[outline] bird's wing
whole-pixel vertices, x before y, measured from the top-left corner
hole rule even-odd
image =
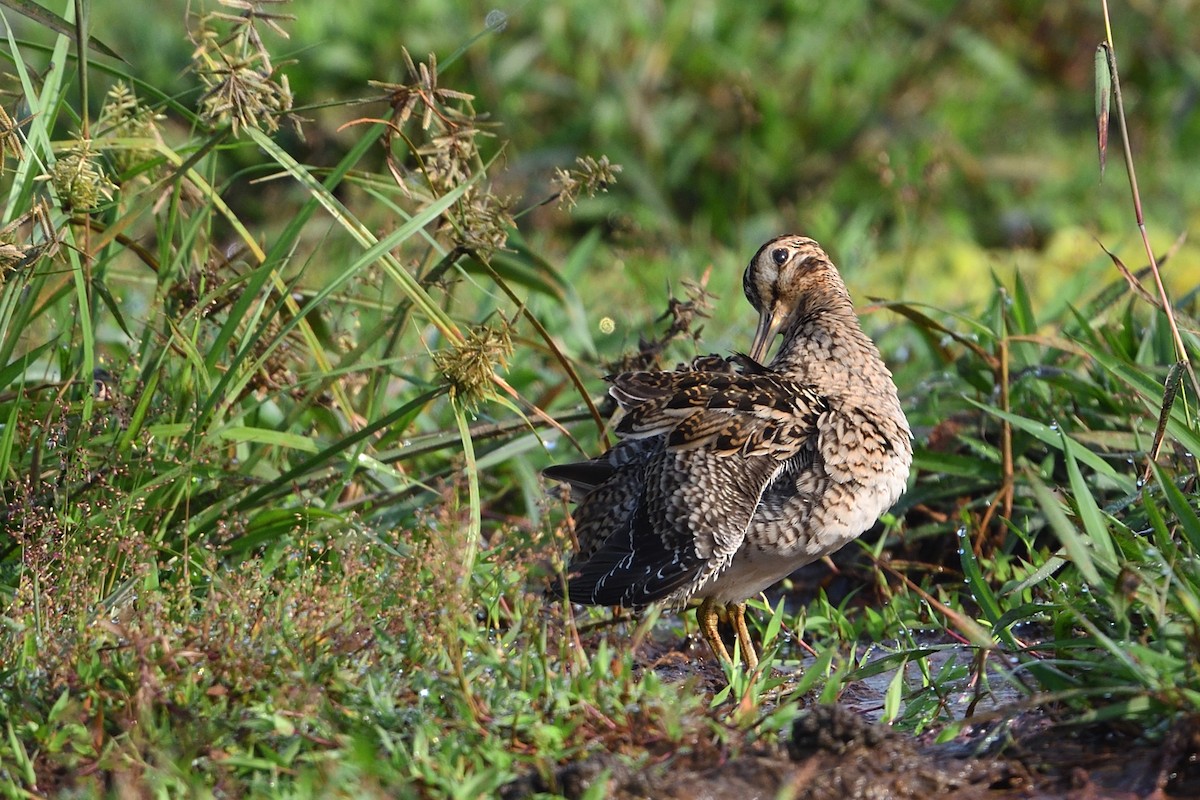
[[[702,371],[655,372],[631,372],[612,377],[611,393],[625,413],[616,430],[620,436],[635,438],[664,435],[669,449],[684,450],[709,449],[721,454],[768,455],[779,460],[789,459],[812,445],[820,415],[826,408],[826,402],[812,388],[767,370],[755,373]]]
[[[645,442],[645,457],[617,468],[585,497],[576,512],[580,550],[569,569],[569,592],[573,601],[639,607],[689,588],[696,589],[726,568],[739,548],[764,491],[787,466],[804,460],[815,446],[817,419],[825,404],[813,391],[774,373],[682,370],[674,372],[633,372],[614,377],[612,391],[625,413],[617,429],[625,447]]]
[[[572,499],[578,503],[574,529],[577,546],[571,563],[581,563],[591,557],[614,531],[626,529],[630,524],[640,501],[641,487],[647,467],[654,458],[663,452],[663,438],[623,439],[604,454],[591,460],[548,467],[542,472],[547,478],[569,484],[572,489]]]
[[[681,451],[664,449],[641,468],[638,475],[616,475],[584,498],[576,513],[579,526],[593,525],[605,531],[601,537],[589,533],[590,540],[602,543],[592,552],[581,552],[568,569],[568,594],[574,602],[639,608],[688,587],[697,588],[725,569],[739,548],[763,490],[783,467],[783,463],[767,455],[736,459],[707,449]]]

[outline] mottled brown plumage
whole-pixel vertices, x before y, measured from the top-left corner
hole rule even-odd
[[[912,455],[910,431],[890,375],[873,343],[862,331],[845,286],[825,252],[812,239],[786,235],[765,243],[744,272],[744,293],[761,315],[750,356],[702,357],[677,370],[630,372],[610,377],[611,393],[624,413],[617,426],[618,444],[597,460],[548,468],[546,476],[569,483],[583,495],[575,515],[579,547],[568,568],[567,592],[573,602],[641,608],[656,601],[675,608],[701,598],[698,616],[703,633],[719,656],[729,657],[715,630],[719,606],[729,607],[744,654],[752,667],[758,662],[744,622],[744,601],[804,565],[830,553],[861,534],[897,500],[905,487]],[[778,353],[767,366],[760,365],[776,335],[784,337]]]

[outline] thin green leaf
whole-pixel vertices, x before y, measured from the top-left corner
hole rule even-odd
[[[1023,276],[1021,272],[1017,272],[1014,283],[1013,296],[1013,302],[1009,309],[1013,322],[1012,327],[1014,332],[1028,336],[1034,335],[1037,331],[1037,324],[1030,294]]]
[[[92,289],[101,299],[112,315],[117,324],[125,335],[131,339],[136,338],[125,320],[123,315],[120,310],[119,306],[114,299],[103,281],[94,279],[91,284]]]
[[[75,35],[75,25],[45,8],[28,0],[0,0],[0,4],[24,16],[69,39],[73,39]],[[88,36],[88,47],[103,55],[114,58],[125,63],[129,63],[112,49],[93,36]]]
[[[1083,477],[1071,448],[1064,442],[1063,447],[1072,496],[1085,531],[1096,552],[1099,561],[1110,575],[1115,574],[1119,567],[1118,554],[1109,531],[1108,522],[1100,509]],[[1060,433],[1065,440],[1065,435]]]
[[[992,627],[992,637],[999,637],[1012,644],[1011,635],[1006,631],[999,628],[1002,611],[989,583],[985,578],[975,555],[963,530],[958,532],[960,561],[963,569],[965,583],[973,599],[979,606],[981,611]]]
[[[479,473],[475,460],[474,447],[466,417],[466,409],[461,403],[453,403],[455,417],[462,440],[470,508],[470,513],[467,533],[467,548],[464,558],[464,567],[463,574],[464,580],[469,580],[473,569],[482,529],[481,514],[482,505],[479,486]]]
[[[379,432],[398,428],[404,431],[408,426],[404,421],[410,419],[430,402],[442,393],[443,389],[434,389],[421,394],[365,427],[342,439],[335,442],[309,459],[298,464],[289,471],[251,493],[234,506],[238,511],[256,507],[282,488],[289,486],[303,476],[312,474],[356,445]]]
[[[1059,451],[1067,449],[1080,461],[1118,485],[1122,491],[1133,492],[1136,484],[1127,476],[1119,473],[1107,462],[1087,448],[1075,441],[1070,436],[1060,435],[1060,431],[1047,424],[1018,415],[1004,411],[996,407],[967,398],[968,402],[989,413],[1012,424],[1015,428],[1033,436],[1040,441]]]
[[[13,401],[6,419],[3,430],[0,434],[0,475],[6,476],[10,475],[10,461],[19,419],[19,413],[22,407],[23,392],[18,392]]]
[[[1027,473],[1027,477],[1036,498],[1051,527],[1057,535],[1068,557],[1080,572],[1089,585],[1098,588],[1104,586],[1089,549],[1063,510],[1061,502],[1050,491],[1034,473]]]
[[[139,392],[138,398],[128,424],[122,432],[118,440],[117,447],[119,451],[127,451],[134,440],[141,432],[160,381],[160,371],[155,369]]]
[[[860,681],[891,670],[905,663],[926,657],[933,654],[950,651],[961,651],[963,646],[957,643],[944,645],[933,645],[911,649],[907,649],[870,660],[867,664],[854,669],[846,675],[848,681]]]
[[[226,551],[232,554],[241,554],[275,542],[318,525],[326,520],[340,525],[344,519],[336,513],[309,506],[292,508],[273,508],[267,509],[254,516],[246,525],[244,534],[236,537],[225,543]]]
[[[781,597],[777,605],[772,611],[763,635],[762,646],[764,650],[773,643],[781,630],[784,614],[784,610],[786,598]]]
[[[1193,553],[1200,554],[1200,518],[1193,506],[1196,498],[1188,498],[1159,466],[1155,463],[1154,468],[1155,476],[1171,509],[1174,513],[1184,536],[1190,545]]]
[[[1006,594],[1019,595],[1025,591],[1040,584],[1048,579],[1069,562],[1058,556],[1051,556],[1040,566],[1026,577],[1006,589]]]
[[[890,724],[899,717],[904,689],[904,672],[907,660],[899,665],[890,681],[884,696],[884,703],[883,720]]]
[[[1164,407],[1163,401],[1164,389],[1145,368],[1124,362],[1113,355],[1097,347],[1086,347],[1088,354],[1113,375],[1137,391],[1146,407],[1157,417]],[[1190,452],[1200,454],[1200,434],[1189,421],[1185,412],[1180,406],[1172,404],[1166,429]]]
[[[231,425],[214,431],[210,434],[225,440],[236,443],[254,443],[270,445],[311,453],[316,453],[318,448],[315,442],[308,436],[264,428],[235,425]]]
[[[265,134],[249,127],[246,133],[295,179],[370,253],[374,253],[379,262],[426,318],[433,323],[449,338],[457,338],[457,326],[417,281],[389,254],[396,244],[407,239],[436,219],[462,197],[479,179],[483,173],[479,172],[449,192],[423,208],[383,241],[391,243],[386,247],[336,199],[327,185],[316,180],[309,171]]]
[[[830,669],[835,652],[834,648],[827,648],[818,653],[813,662],[806,666],[797,683],[790,694],[791,698],[800,698],[812,691],[820,681],[824,680]],[[839,675],[840,679],[845,675]]]
[[[30,364],[35,362],[59,340],[56,336],[20,356],[0,370],[0,389],[4,388],[26,373]]]
[[[1095,107],[1100,175],[1103,179],[1106,163],[1112,88],[1112,76],[1109,64],[1108,47],[1106,43],[1101,43],[1096,49],[1094,61],[1095,75]]]

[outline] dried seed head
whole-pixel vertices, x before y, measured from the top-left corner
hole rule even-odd
[[[142,104],[134,92],[122,82],[117,82],[108,91],[96,126],[105,140],[118,139],[158,139],[157,121],[164,119],[162,115],[157,114],[150,108]],[[124,172],[140,165],[154,157],[156,151],[151,147],[140,147],[123,144],[119,146],[114,145],[107,148],[109,156],[119,172]]]
[[[104,201],[110,201],[115,186],[102,170],[90,140],[79,140],[74,147],[56,161],[49,177],[64,208],[80,211],[94,210]]]
[[[499,327],[485,326],[467,331],[464,341],[453,348],[433,353],[435,364],[449,382],[451,397],[464,403],[468,406],[476,406],[487,397],[493,373],[497,368],[504,369],[513,350],[509,327],[505,324]]]
[[[198,33],[194,35],[193,69],[206,89],[199,102],[201,118],[210,125],[229,124],[236,135],[241,126],[252,127],[272,133],[278,129],[280,116],[290,119],[299,133],[299,120],[289,113],[294,105],[287,77],[279,73],[264,45],[258,26],[265,25],[276,33],[287,37],[279,22],[292,20],[290,16],[268,11],[267,5],[283,5],[283,0],[221,0],[222,5],[239,10],[237,14],[214,12],[201,18]],[[222,36],[215,30],[217,26],[230,28],[228,35]]]
[[[201,117],[209,124],[230,124],[235,134],[243,126],[256,128],[273,133],[279,128],[277,118],[292,109],[292,97],[286,76],[282,76],[280,81],[275,81],[272,73],[259,67],[262,57],[257,53],[245,58],[235,58],[218,52],[219,59],[198,70],[199,75],[207,90],[201,99]]]
[[[461,201],[451,208],[445,216],[453,230],[451,235],[457,245],[486,258],[490,254],[505,247],[509,233],[516,224],[510,210],[511,200],[495,195],[488,189],[477,191],[473,189],[465,194]]]
[[[594,197],[598,191],[606,192],[609,186],[616,182],[616,175],[622,171],[622,166],[615,164],[611,164],[607,156],[602,156],[598,160],[589,155],[575,159],[580,169],[568,170],[557,168],[553,182],[559,190],[558,203],[560,207],[569,209],[574,207],[581,193],[585,193],[589,197]]]
[[[23,147],[19,123],[7,114],[4,108],[0,105],[0,172],[3,168],[3,161],[10,155],[19,162],[23,157]]]

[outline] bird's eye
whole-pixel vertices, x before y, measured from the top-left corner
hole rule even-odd
[[[784,248],[780,248],[773,250],[771,255],[774,262],[777,266],[781,266],[785,264],[789,256],[788,250]]]

